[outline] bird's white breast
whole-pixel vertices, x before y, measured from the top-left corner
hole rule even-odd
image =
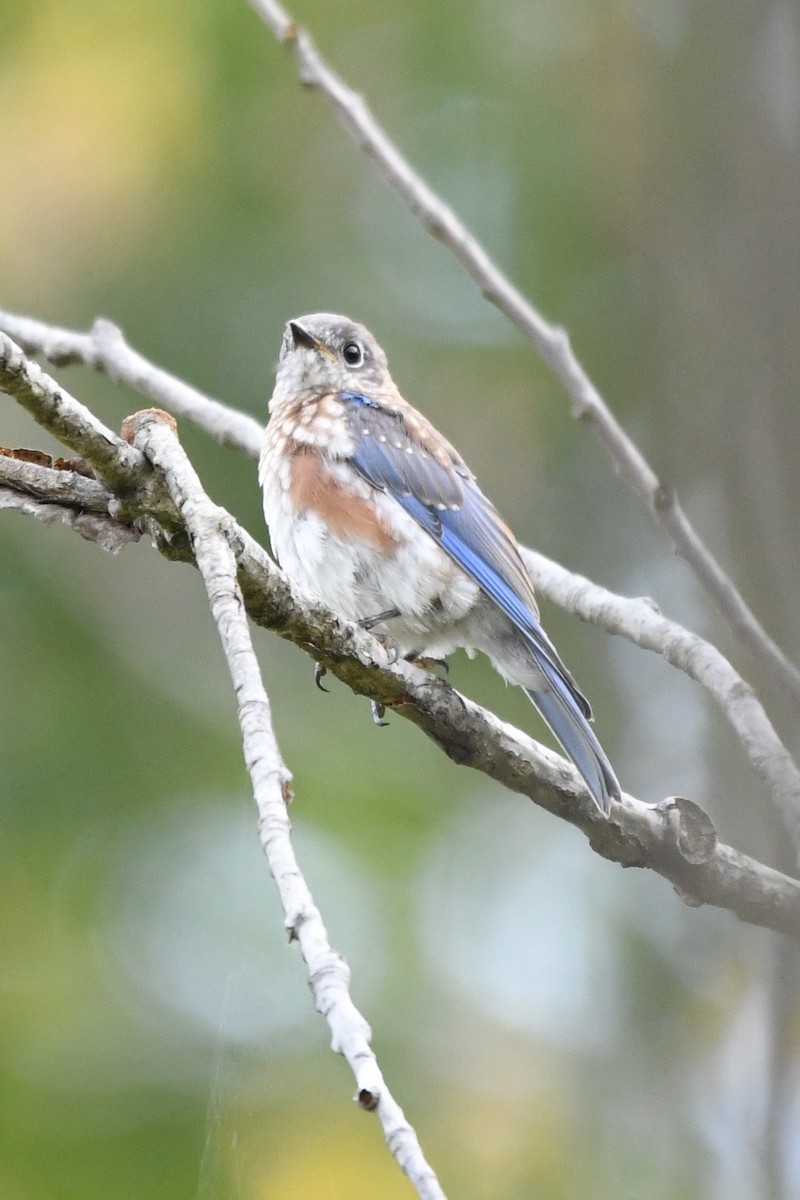
[[[310,598],[316,598],[348,620],[364,620],[396,607],[402,615],[379,627],[396,639],[402,652],[425,651],[438,657],[465,643],[464,630],[453,629],[469,616],[480,596],[478,587],[392,497],[371,487],[348,462],[324,460],[331,487],[352,497],[352,504],[371,505],[378,523],[387,535],[379,544],[375,538],[352,536],[341,525],[334,527],[321,508],[298,508],[294,498],[293,459],[285,455],[285,442],[267,434],[258,472],[263,489],[265,514],[274,551],[294,587]]]

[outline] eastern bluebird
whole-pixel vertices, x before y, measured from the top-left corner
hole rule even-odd
[[[524,688],[583,777],[600,812],[607,815],[620,790],[616,776],[589,723],[592,712],[541,625],[533,587],[511,530],[481,490],[460,456],[426,418],[403,399],[389,373],[385,354],[367,329],[343,316],[318,312],[287,322],[258,472],[273,549],[291,582],[307,597],[318,599],[343,617],[388,637],[405,657],[442,659],[461,646],[471,656],[482,650],[505,679]]]

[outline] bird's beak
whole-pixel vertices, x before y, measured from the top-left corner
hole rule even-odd
[[[316,339],[305,330],[301,325],[294,321],[290,321],[289,326],[292,336],[295,348],[301,348],[314,349],[318,348],[319,344]]]
[[[288,324],[293,340],[294,348],[303,348],[317,351],[335,359],[336,355],[325,343],[311,334],[301,325],[297,322],[291,320]]]

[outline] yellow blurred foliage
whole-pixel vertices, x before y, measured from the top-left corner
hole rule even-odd
[[[175,11],[172,21],[163,6],[115,0],[114,5],[71,5],[53,1],[32,6],[12,61],[5,65],[0,83],[0,134],[7,163],[13,163],[0,196],[0,268],[9,280],[24,272],[29,287],[51,294],[88,258],[107,267],[120,260],[151,223],[177,163],[191,163],[202,144],[201,79],[184,12]]]
[[[319,1125],[307,1120],[302,1139],[298,1136],[296,1123],[282,1141],[278,1153],[271,1146],[269,1155],[262,1157],[249,1182],[239,1177],[243,1200],[308,1200],[312,1197],[328,1200],[373,1200],[377,1195],[383,1200],[410,1200],[416,1193],[388,1153],[376,1119],[365,1114],[362,1123],[349,1120],[332,1123],[329,1110],[320,1110]]]
[[[466,1189],[470,1196],[484,1200],[495,1200],[496,1196],[517,1195],[532,1179],[547,1195],[557,1195],[559,1182],[568,1177],[579,1151],[574,1138],[572,1122],[564,1104],[564,1097],[553,1089],[543,1088],[535,1097],[522,1099],[513,1092],[504,1098],[452,1093],[446,1106],[447,1117],[446,1128],[440,1131],[441,1140],[449,1146],[446,1158],[458,1164],[463,1177],[456,1180],[454,1190]]]

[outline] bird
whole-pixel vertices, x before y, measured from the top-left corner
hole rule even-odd
[[[341,617],[373,630],[409,661],[441,661],[458,648],[485,654],[505,680],[524,689],[581,775],[599,812],[607,817],[621,790],[618,780],[592,728],[592,711],[541,624],[533,586],[512,530],[481,489],[459,453],[423,414],[404,399],[390,375],[385,353],[366,327],[341,314],[315,313],[291,319],[285,326],[259,465],[265,517],[274,552],[293,587],[304,597],[324,604]]]

